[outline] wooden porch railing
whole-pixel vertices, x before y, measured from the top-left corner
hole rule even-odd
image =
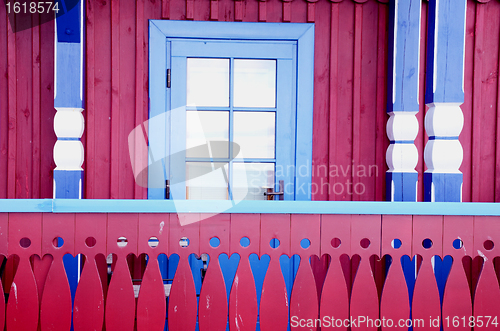
[[[348,330],[407,329],[412,322],[414,330],[464,329],[497,329],[500,316],[500,293],[497,264],[500,246],[500,216],[367,215],[236,213],[222,213],[201,221],[207,215],[166,213],[100,213],[0,212],[0,254],[9,259],[2,269],[2,283],[8,295],[7,303],[0,299],[0,322],[8,330],[70,330],[72,323],[75,330],[144,330],[164,330],[166,323],[170,330],[194,331],[198,323],[200,330],[250,330],[255,330],[257,323],[263,331],[294,329]],[[82,255],[82,270],[73,300],[63,261],[64,254]],[[198,294],[189,261],[191,255],[207,254],[210,262]],[[165,275],[161,274],[161,254],[179,259],[167,298],[165,292]],[[288,289],[282,256],[298,256],[300,261]],[[240,256],[234,276],[222,267],[219,256]],[[108,277],[105,257],[113,253],[112,273]],[[250,254],[256,254],[261,262],[251,262]],[[134,285],[140,285],[137,299],[134,294]]]

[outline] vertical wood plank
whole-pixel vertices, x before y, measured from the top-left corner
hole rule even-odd
[[[17,74],[16,65],[17,67],[16,58],[16,36],[13,31],[11,25],[6,22],[8,29],[8,43],[7,47],[8,57],[7,61],[8,65],[8,130],[8,147],[7,156],[8,160],[7,169],[7,198],[11,199],[16,197],[16,169],[17,147]]]
[[[215,20],[216,22],[219,18],[218,12],[219,10],[219,1],[217,0],[211,0],[210,3],[210,20]]]
[[[112,20],[111,11],[112,1],[98,1],[94,3],[94,31],[99,31],[94,36],[94,59],[102,59],[94,62],[94,112],[95,128],[94,132],[95,150],[95,156],[92,160],[87,156],[86,163],[91,162],[95,163],[95,170],[93,174],[93,182],[87,183],[94,186],[93,191],[94,198],[101,199],[107,199],[111,198],[111,189],[112,185],[116,186],[116,177],[112,179],[111,170],[117,171],[114,162],[116,155],[113,144],[116,140],[113,129],[116,124],[117,118],[115,118],[117,98],[116,95],[117,91],[113,89],[112,80],[116,83],[116,75],[118,74],[115,66],[117,59],[112,57],[112,48],[116,50],[112,42],[117,42],[116,38],[112,39],[112,22],[118,23]],[[115,34],[117,28],[114,24],[115,30]],[[87,133],[89,129],[87,125]]]
[[[120,47],[120,6],[118,0],[111,0],[111,43],[112,47],[111,54],[111,134],[111,158],[109,161],[111,165],[110,182],[110,198],[113,199],[119,198],[120,194],[120,180],[121,176],[120,171],[120,114],[120,56],[121,52]]]
[[[202,286],[199,299],[199,310],[198,315],[200,331],[225,330],[228,319],[228,304],[226,288],[229,284],[225,284],[219,260],[220,254],[229,254],[230,218],[230,214],[218,214],[200,223],[200,253],[207,253],[210,257],[210,261]],[[219,244],[213,246],[211,242],[212,238],[219,238]]]
[[[381,225],[381,215],[353,215],[351,221],[351,256],[357,254],[361,259],[353,282],[350,305],[350,316],[361,316],[374,320],[378,318],[379,314],[379,299],[377,290],[370,263],[370,259],[374,254],[376,259],[380,257]],[[352,325],[351,330],[377,330],[377,327],[368,323],[362,323],[358,320],[359,324],[356,326]]]
[[[318,20],[315,24],[315,35],[314,74],[315,80],[322,80],[324,84],[315,84],[314,91],[314,101],[313,124],[314,129],[313,140],[312,181],[311,194],[313,200],[327,200],[332,188],[328,178],[328,157],[329,141],[327,137],[331,136],[328,130],[334,130],[335,126],[328,122],[331,115],[329,112],[329,102],[331,98],[330,82],[327,77],[331,75],[330,60],[333,56],[329,56],[332,50],[330,47],[330,22],[329,18],[330,6],[329,2],[317,2],[318,11],[325,11],[324,19]],[[299,12],[303,12],[305,20],[306,13],[305,11],[306,7],[297,8],[299,4],[294,1],[291,6],[294,6],[294,13]],[[303,3],[303,5],[308,5],[308,3]]]
[[[307,7],[307,22],[310,23],[314,23],[315,21],[315,2],[308,2]]]
[[[195,285],[188,258],[190,254],[200,255],[200,250],[199,239],[200,233],[199,224],[200,214],[178,215],[171,214],[170,219],[170,228],[169,253],[179,255],[179,263],[173,280],[169,298],[168,313],[168,326],[170,330],[177,331],[194,331],[196,327],[197,307],[197,301]],[[181,226],[180,218],[183,218],[187,225]],[[181,240],[183,244],[181,247]]]
[[[161,18],[165,19],[169,19],[170,17],[170,0],[162,0],[161,5],[161,11],[162,13]]]
[[[123,199],[134,199],[135,183],[129,155],[128,144],[123,142],[128,141],[128,136],[135,126],[136,85],[136,45],[136,1],[132,0],[120,0],[121,5],[119,11],[119,52],[120,52],[118,64],[119,77],[118,82],[119,117],[117,146],[118,150],[118,157],[117,162],[119,167],[118,188],[118,198]]]
[[[348,201],[352,200],[352,194],[348,194],[348,186],[352,181],[353,139],[353,119],[354,115],[353,94],[354,68],[354,59],[353,55],[354,43],[355,16],[355,3],[348,1],[344,1],[340,3],[339,20],[339,46],[337,50],[339,83],[338,108],[342,112],[342,116],[337,116],[337,138],[336,143],[337,153],[335,163],[337,170],[336,182],[332,189],[335,196],[335,200]]]
[[[249,257],[252,253],[260,256],[260,214],[231,214],[231,220],[230,247],[230,254],[236,253],[240,255],[240,260],[231,289],[229,303],[229,322],[230,330],[239,329],[243,331],[254,331],[256,327],[258,311],[257,302],[257,296],[254,277],[250,266]],[[248,238],[248,243],[243,242],[241,238]]]
[[[261,255],[266,254],[270,256],[270,262],[264,279],[259,311],[260,317],[260,329],[263,331],[286,330],[288,323],[288,297],[284,279],[281,271],[279,258],[283,254],[290,255],[290,214],[261,214]],[[275,238],[279,240],[279,246],[275,248],[270,246],[270,241]]]
[[[11,286],[9,298],[7,305],[6,316],[6,320],[7,330],[36,330],[38,325],[39,318],[39,299],[38,290],[33,271],[30,262],[30,256],[34,254],[41,256],[41,227],[42,213],[11,213],[9,217],[9,246],[8,251],[9,255],[15,254],[19,256],[19,264]]]
[[[105,312],[105,322],[106,330],[112,331],[127,330],[133,330],[135,322],[136,303],[134,293],[130,270],[127,261],[127,255],[132,254],[137,256],[138,240],[138,214],[108,214],[107,255],[113,253],[116,257],[116,262],[110,282],[107,294]],[[123,237],[126,238],[126,245],[119,245],[118,240]]]
[[[417,148],[418,154],[419,156],[416,168],[418,173],[417,194],[417,201],[424,201],[424,191],[423,174],[426,169],[423,154],[424,156],[424,149],[427,143],[428,139],[427,135],[425,133],[424,119],[428,108],[425,104],[425,72],[426,68],[427,52],[426,44],[427,40],[427,13],[428,1],[422,1],[421,16],[420,48],[420,61],[419,94],[419,112],[415,115],[419,124],[419,130],[414,142]]]
[[[70,288],[63,262],[63,255],[68,254],[75,255],[74,245],[75,227],[75,213],[64,214],[44,213],[42,221],[43,230],[42,239],[42,254],[50,254],[53,258],[44,286],[43,294],[41,295],[40,316],[40,320],[41,330],[67,330],[71,328],[72,310],[72,301]],[[63,239],[62,246],[59,246],[60,242],[57,238]]]
[[[31,198],[35,199],[40,198],[40,161],[41,153],[40,148],[41,140],[41,125],[40,121],[41,117],[40,110],[40,64],[41,60],[40,55],[40,28],[39,23],[40,17],[36,15],[32,15],[33,21],[33,26],[31,30],[32,36],[32,97],[32,167],[32,182],[30,183],[31,189]]]
[[[380,316],[384,317],[388,320],[398,321],[402,319],[407,320],[410,315],[410,303],[408,289],[403,271],[403,267],[401,259],[403,255],[412,256],[412,215],[382,215],[382,242],[381,246],[382,252],[382,256],[387,255],[392,256],[392,262],[387,273],[381,297],[380,310]],[[385,323],[382,327],[382,331],[388,331],[393,328]],[[398,246],[396,240],[400,241]]]
[[[462,258],[472,255],[474,249],[473,242],[474,227],[472,216],[444,216],[443,243],[443,256],[450,255],[454,259],[447,279],[442,302],[442,314],[443,318],[455,316],[472,316],[472,304],[471,291],[468,281],[468,276],[465,270]],[[466,325],[459,325],[458,328],[452,324],[443,323],[443,329],[447,331],[456,330],[470,330],[471,328]],[[455,240],[459,240],[462,246],[456,245]]]
[[[40,91],[41,95],[40,98],[41,106],[40,133],[41,137],[40,156],[41,161],[40,172],[40,198],[53,198],[53,169],[56,167],[53,159],[53,148],[56,141],[56,137],[53,126],[55,113],[54,108],[54,39],[55,21],[43,23],[40,27],[40,49],[41,62],[40,66],[41,86]]]
[[[86,40],[86,49],[85,54],[86,66],[85,75],[87,83],[86,86],[86,101],[85,105],[86,121],[86,128],[85,133],[86,141],[85,152],[86,150],[85,175],[85,180],[86,184],[84,188],[86,199],[94,199],[95,195],[96,149],[96,143],[95,139],[96,135],[95,106],[95,20],[95,16],[94,12],[95,0],[86,0],[86,28],[85,32]]]
[[[102,330],[104,323],[104,295],[103,282],[107,285],[107,272],[102,279],[99,273],[98,266],[100,264],[96,258],[100,254],[105,264],[105,258],[102,254],[106,252],[107,225],[107,214],[82,214],[75,215],[75,251],[80,253],[85,256],[85,263],[83,267],[78,286],[75,293],[74,304],[73,325],[75,331]]]
[[[290,1],[283,1],[282,6],[282,12],[283,22],[290,22],[291,20],[291,5]]]
[[[476,318],[479,316],[499,316],[500,312],[500,289],[498,285],[498,281],[497,274],[494,268],[493,259],[498,256],[500,236],[499,237],[500,229],[499,217],[486,217],[474,216],[474,257],[481,257],[483,264],[474,295],[473,306],[473,311]],[[492,328],[491,324],[487,329]],[[485,6],[480,3],[479,6]],[[477,327],[474,329],[483,329]]]
[[[412,303],[412,319],[422,319],[427,322],[429,317],[436,318],[441,316],[441,310],[440,297],[434,273],[431,259],[436,255],[442,257],[442,244],[443,216],[413,216],[413,246],[412,250],[413,254],[422,256],[422,263],[415,282]],[[428,330],[424,325],[413,325],[413,330]],[[430,239],[431,243],[426,241],[424,246],[425,239]]]
[[[363,11],[364,4],[355,3],[354,22],[354,51],[353,56],[354,60],[353,77],[352,124],[352,166],[351,171],[352,189],[351,200],[359,201],[361,197],[354,190],[359,182],[359,178],[356,174],[355,170],[357,165],[360,165],[361,149],[361,130],[361,92],[362,48]]]
[[[32,44],[31,28],[26,30],[15,32],[16,44],[16,60],[19,65],[16,66],[16,72],[17,96],[16,109],[17,115],[15,124],[17,127],[17,143],[16,166],[16,173],[15,177],[16,183],[16,198],[31,198],[32,172],[32,164],[33,160],[32,155],[32,131],[33,127],[32,82],[32,68],[31,64]],[[16,24],[20,24],[20,20],[25,20],[28,16],[22,18],[18,16],[16,19]]]
[[[259,0],[258,5],[258,19],[260,22],[264,22],[267,21],[267,16],[266,1],[264,0]]]
[[[195,8],[194,1],[196,0],[186,0],[186,16],[185,16],[187,20],[193,20],[194,18],[194,12]]]
[[[309,320],[314,320],[318,318],[319,310],[319,303],[317,290],[315,280],[309,259],[312,256],[320,256],[320,215],[291,215],[291,227],[290,231],[291,243],[291,255],[300,255],[300,262],[296,276],[293,284],[290,301],[290,316],[297,316],[302,319]],[[309,240],[308,244],[303,245],[303,240]],[[305,330],[311,328],[299,328]]]
[[[375,138],[376,142],[375,151],[375,164],[377,167],[377,172],[375,176],[374,201],[385,201],[385,185],[384,174],[387,169],[385,162],[385,157],[389,142],[385,130],[387,118],[386,111],[387,89],[386,77],[387,69],[387,53],[388,31],[387,27],[388,21],[388,5],[384,4],[378,4],[377,49],[377,68],[376,91],[376,134]]]
[[[337,182],[336,177],[329,175],[330,170],[336,166],[337,146],[337,134],[338,100],[339,102],[338,93],[339,80],[338,73],[338,56],[339,34],[339,3],[333,2],[331,3],[330,36],[330,51],[329,74],[329,86],[330,84],[329,94],[330,98],[329,103],[329,118],[328,133],[329,131],[328,160],[327,176],[329,187],[328,201],[336,200],[335,193],[333,192],[334,184]]]
[[[472,117],[473,128],[472,133],[472,188],[472,202],[481,202],[481,190],[482,186],[481,179],[481,170],[482,166],[481,159],[481,148],[482,144],[480,135],[482,124],[481,120],[482,104],[482,63],[484,50],[483,49],[484,30],[483,26],[484,22],[484,5],[476,3],[476,7],[475,28],[474,33],[475,37],[474,52],[474,71],[473,94],[473,109],[474,109]]]
[[[473,118],[473,99],[474,95],[473,91],[474,81],[475,36],[474,32],[475,28],[475,14],[476,2],[472,1],[468,1],[467,6],[466,28],[465,41],[465,61],[464,84],[464,102],[461,107],[464,118],[464,125],[459,138],[463,148],[463,161],[460,170],[463,174],[462,202],[471,202],[473,161],[472,154],[473,140],[472,142]]]
[[[353,198],[359,200],[372,201],[376,199],[376,193],[375,189],[377,172],[381,171],[380,166],[376,164],[377,135],[376,131],[377,119],[377,86],[378,80],[377,76],[379,51],[377,50],[379,34],[377,30],[379,17],[378,12],[379,8],[379,4],[373,1],[357,5],[362,6],[361,18],[362,22],[360,37],[360,58],[359,111],[358,120],[359,140],[359,158],[353,169]],[[382,96],[384,91],[382,87],[387,85],[383,82],[381,84]],[[381,113],[385,113],[383,109]]]
[[[145,68],[144,65],[144,9],[145,1],[144,0],[136,1],[136,34],[135,49],[136,53],[135,58],[135,121],[134,128],[141,124],[147,119],[143,117],[144,113],[144,84],[146,83],[144,75]],[[146,153],[137,154],[137,151],[142,151],[139,141],[135,141],[135,148],[136,154],[133,158],[136,166],[143,163],[148,157]],[[134,181],[134,199],[143,199],[147,198],[147,189],[138,185]]]
[[[138,254],[148,254],[148,263],[143,277],[137,302],[137,331],[152,330],[159,331],[164,330],[165,324],[166,300],[163,279],[159,268],[158,257],[161,253],[168,254],[170,214],[139,214]],[[158,239],[157,246],[152,248],[149,244],[149,239],[153,237]]]
[[[495,171],[496,169],[495,178],[495,195],[494,202],[500,202],[500,144],[500,117],[499,119],[500,111],[500,80],[497,75],[496,82],[498,90],[497,93],[496,116],[497,120],[496,127],[496,147],[495,156],[496,154],[495,163]],[[500,47],[499,49],[498,60],[498,64],[497,69],[498,67],[500,71]],[[499,42],[500,45],[500,39]]]
[[[0,199],[3,199],[7,198],[8,168],[8,151],[9,111],[9,104],[8,100],[10,84],[9,86],[9,76],[8,58],[9,51],[8,44],[8,24],[7,19],[6,6],[0,6],[0,49],[6,50],[0,53],[0,109],[3,111],[0,111]]]
[[[242,21],[243,19],[243,6],[244,2],[240,0],[235,0],[234,3],[234,11],[235,21]]]
[[[343,267],[340,258],[344,255],[351,256],[351,223],[352,215],[321,215],[321,256],[327,254],[332,258],[325,278],[320,301],[320,318],[330,318],[333,316],[338,319],[344,320],[349,318],[349,294],[352,283],[345,281],[351,278],[350,269],[348,275],[344,275]],[[321,330],[348,330],[347,326],[329,325],[331,326],[323,326]]]

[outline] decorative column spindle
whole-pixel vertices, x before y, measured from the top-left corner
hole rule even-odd
[[[464,62],[465,40],[465,27],[467,0],[429,0],[427,68],[427,78],[426,103],[429,107],[425,120],[425,127],[429,140],[425,146],[424,157],[428,170],[424,172],[424,201],[439,201],[460,202],[462,198],[462,190],[463,176],[459,169],[463,159],[463,150],[458,138],[463,128],[464,118],[460,106],[464,101]]]
[[[419,65],[420,31],[421,0],[390,1],[390,40],[393,44],[389,48],[389,57],[390,61],[388,79],[388,102],[387,111],[390,117],[387,124],[387,134],[390,140],[390,145],[386,153],[386,161],[389,168],[386,174],[386,201],[417,201],[417,188],[418,174],[415,168],[418,161],[418,152],[414,142],[418,132],[419,125],[415,116],[419,109],[418,97],[419,93]]]
[[[83,186],[83,171],[82,166],[84,158],[84,152],[81,140],[84,128],[83,107],[83,1],[81,0],[72,8],[61,8],[56,20],[55,61],[55,95],[54,106],[57,111],[54,118],[54,128],[57,138],[53,151],[53,155],[56,166],[53,173],[54,183],[53,189],[55,198],[82,198]]]

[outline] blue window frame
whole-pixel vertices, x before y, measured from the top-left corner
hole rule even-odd
[[[233,188],[234,175],[240,167],[249,165],[254,166],[274,167],[273,185],[277,191],[279,181],[283,180],[285,184],[285,200],[310,200],[312,148],[313,70],[314,24],[166,21],[150,20],[150,111],[149,130],[150,164],[159,159],[158,166],[149,168],[148,179],[148,199],[165,199],[164,180],[170,180],[171,199],[186,199],[186,165],[221,164],[228,183],[227,198],[236,200]],[[228,153],[223,155],[215,155],[212,148],[205,158],[191,154],[186,143],[187,123],[194,113],[198,119],[212,115],[227,122],[227,131],[223,136],[228,142],[239,141],[236,131],[243,127],[246,119],[254,118],[274,120],[272,127],[274,142],[271,154],[263,156],[243,154],[244,158],[232,149],[241,145],[229,144]],[[189,64],[207,60],[218,63],[228,67],[227,74],[228,88],[226,92],[228,103],[189,104]],[[241,90],[235,82],[238,65],[257,62],[274,69],[275,90],[271,104],[253,103],[249,106],[237,101]],[[208,82],[207,91],[215,87]],[[247,150],[242,143],[241,151]]]

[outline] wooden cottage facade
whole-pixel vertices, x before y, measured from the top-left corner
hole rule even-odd
[[[14,16],[8,4],[0,7],[0,282],[6,300],[0,300],[0,330],[211,330],[364,329],[497,329],[500,312],[499,260],[500,234],[500,128],[500,0],[107,0],[65,1],[56,19],[43,23],[43,15]],[[270,186],[261,185],[252,198],[288,201],[248,201],[239,198],[238,169],[247,162],[273,171]],[[209,133],[204,139],[209,155],[190,155],[198,131],[188,133],[193,112],[220,115],[228,124],[223,134],[216,132],[217,120],[202,129]],[[188,185],[189,163],[207,163],[211,172],[222,171],[226,185],[216,193]],[[189,71],[189,60],[222,59],[224,73],[192,61],[194,71]],[[238,102],[239,81],[259,93]],[[224,155],[215,157],[212,139],[229,143]],[[268,117],[272,143],[252,133],[263,128]],[[203,102],[198,95],[214,96],[221,88],[226,101]],[[189,74],[196,76],[197,85],[189,86]],[[244,79],[237,78],[237,65],[241,66]],[[281,175],[278,169],[293,169]]]

